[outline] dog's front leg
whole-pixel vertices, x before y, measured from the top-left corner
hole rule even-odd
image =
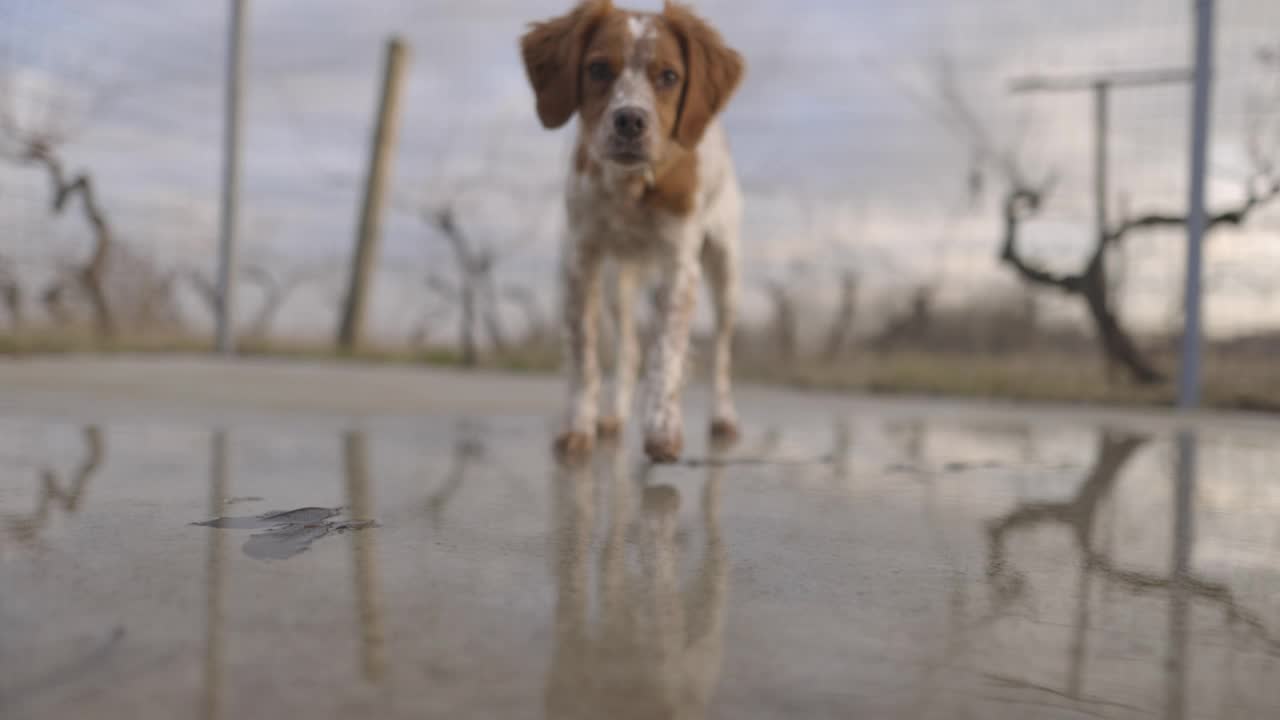
[[[680,400],[691,326],[701,272],[697,254],[697,243],[690,240],[670,249],[670,255],[663,260],[662,282],[657,295],[657,327],[646,370],[645,452],[654,462],[673,462],[678,459],[683,447],[683,429]]]
[[[566,428],[556,440],[556,450],[563,457],[578,457],[590,451],[594,443],[600,382],[597,335],[599,308],[601,300],[601,259],[598,251],[578,241],[567,248],[563,266],[563,316],[567,341],[568,389]]]
[[[631,263],[621,262],[618,267],[614,284],[614,301],[610,303],[616,337],[616,349],[611,404],[599,424],[599,433],[607,438],[619,436],[632,411],[632,395],[636,379],[638,364],[637,334],[634,305],[637,269]]]

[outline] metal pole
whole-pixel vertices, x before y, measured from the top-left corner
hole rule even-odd
[[[1196,15],[1194,88],[1193,92],[1188,230],[1185,290],[1185,314],[1178,396],[1179,407],[1186,409],[1197,407],[1200,403],[1201,379],[1202,244],[1206,226],[1205,193],[1211,100],[1214,8],[1213,0],[1195,0]]]
[[[1095,166],[1094,170],[1095,190],[1095,219],[1098,238],[1103,239],[1108,231],[1108,121],[1109,117],[1108,100],[1110,85],[1105,81],[1099,81],[1093,85],[1095,122]]]
[[[218,294],[218,311],[216,335],[218,353],[229,355],[235,351],[233,333],[237,220],[240,171],[240,154],[242,115],[242,92],[244,72],[244,34],[247,0],[231,0],[226,86],[226,111],[224,133],[224,153],[217,290]]]

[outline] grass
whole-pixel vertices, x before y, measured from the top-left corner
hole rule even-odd
[[[1049,352],[1006,355],[931,353],[898,351],[885,354],[868,353],[837,365],[825,363],[795,363],[785,366],[744,367],[741,374],[754,380],[809,389],[856,391],[877,394],[906,394],[1001,399],[1044,402],[1142,406],[1172,406],[1176,400],[1176,387],[1172,381],[1161,385],[1139,386],[1122,379],[1108,382],[1100,360],[1062,352]],[[1280,364],[1261,356],[1224,356],[1211,353],[1207,358],[1203,380],[1205,406],[1221,409],[1280,412]],[[1176,368],[1175,358],[1161,358],[1161,368]]]
[[[214,352],[212,339],[180,335],[124,335],[107,339],[98,338],[87,332],[45,331],[29,331],[19,335],[0,335],[0,357],[31,357],[84,354],[110,355],[119,354],[193,355]],[[331,362],[354,361],[379,364],[420,364],[461,367],[464,361],[460,352],[450,347],[411,348],[401,345],[366,344],[351,353],[339,352],[332,344],[313,340],[265,340],[247,338],[237,342],[237,354],[246,357],[266,357]],[[486,358],[479,367],[516,372],[549,372],[557,366],[556,352],[546,348],[530,346],[519,348],[499,358]]]
[[[1003,354],[960,352],[927,352],[902,350],[885,353],[856,352],[838,363],[802,361],[784,363],[746,351],[738,353],[737,376],[755,382],[809,389],[880,394],[908,394],[1067,403],[1152,406],[1171,406],[1175,400],[1173,384],[1139,387],[1124,381],[1107,382],[1099,359],[1090,353],[1055,351]],[[1280,364],[1260,353],[1226,352],[1215,350],[1206,355],[1204,400],[1207,407],[1280,413]],[[87,333],[31,331],[18,336],[0,336],[0,355],[34,357],[63,354],[200,354],[213,350],[210,340],[186,336],[129,336],[101,342]],[[463,358],[452,348],[409,349],[403,346],[367,346],[352,354],[339,354],[330,344],[311,341],[276,341],[244,340],[238,349],[243,356],[396,364],[424,364],[460,368]],[[480,368],[527,373],[552,373],[559,366],[556,351],[544,345],[517,348],[500,357],[486,358]],[[1162,368],[1176,368],[1176,357],[1157,357]]]

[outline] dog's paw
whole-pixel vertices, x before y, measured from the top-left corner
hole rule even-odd
[[[737,444],[741,436],[737,421],[727,417],[713,419],[709,429],[710,438],[713,445],[719,449],[726,449]]]
[[[683,449],[683,435],[678,431],[655,432],[651,431],[646,437],[644,449],[646,454],[653,462],[662,464],[675,463],[679,458]]]
[[[563,462],[576,462],[585,459],[592,451],[594,443],[594,437],[589,433],[577,431],[568,431],[559,435],[554,442],[553,450],[557,458]]]
[[[597,426],[597,433],[600,438],[612,440],[620,437],[622,433],[624,423],[622,419],[610,416],[599,419]]]

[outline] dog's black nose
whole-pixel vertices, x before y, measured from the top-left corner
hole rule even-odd
[[[618,136],[633,140],[639,138],[645,131],[647,124],[646,114],[641,110],[634,108],[624,108],[615,112],[613,116],[614,129]]]

